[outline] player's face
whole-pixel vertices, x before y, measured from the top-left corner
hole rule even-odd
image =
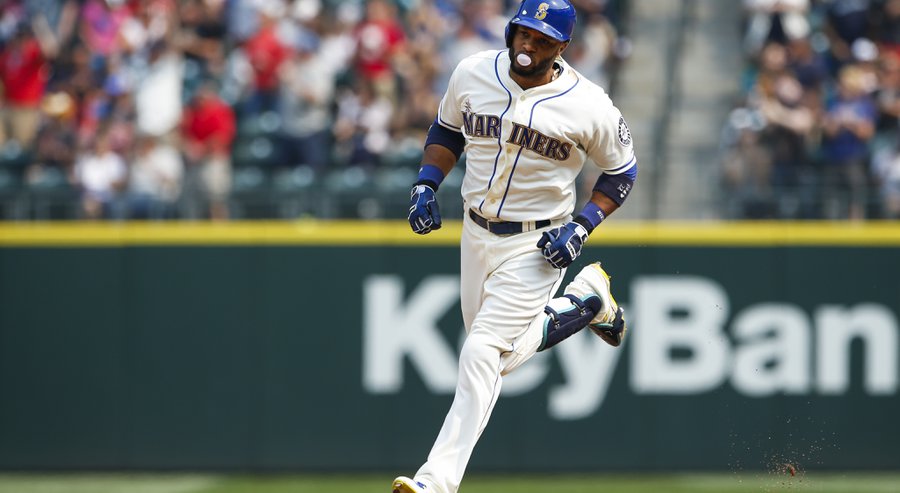
[[[522,26],[516,26],[516,30],[509,53],[512,72],[523,77],[538,77],[546,73],[552,68],[554,60],[564,50],[568,43],[559,42],[533,29]],[[523,66],[516,58],[521,54],[525,54],[533,60],[529,66]]]

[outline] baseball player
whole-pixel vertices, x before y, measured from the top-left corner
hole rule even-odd
[[[442,226],[435,192],[465,150],[466,170],[461,190],[466,208],[461,243],[461,304],[467,336],[460,353],[458,380],[454,400],[425,464],[411,478],[400,476],[393,482],[393,493],[456,493],[473,450],[497,401],[503,377],[538,352],[549,348],[587,326],[609,344],[619,346],[626,332],[623,311],[611,296],[608,276],[598,262],[586,266],[565,289],[563,297],[555,297],[568,267],[580,253],[587,237],[626,200],[636,178],[637,168],[630,132],[621,114],[604,91],[577,72],[561,58],[575,27],[576,13],[569,0],[524,0],[506,27],[506,50],[480,52],[461,61],[452,75],[435,120],[428,133],[418,180],[412,189],[409,221],[414,233],[425,234]],[[588,158],[602,170],[589,201],[574,218],[576,178]]]

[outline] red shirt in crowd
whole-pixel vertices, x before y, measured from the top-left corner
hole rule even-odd
[[[196,103],[185,110],[183,129],[185,137],[194,144],[200,144],[215,153],[229,153],[236,131],[235,115],[230,106],[220,99],[213,96],[201,96]]]
[[[376,79],[390,73],[392,69],[392,58],[394,54],[405,42],[405,36],[402,26],[389,20],[371,20],[365,22],[356,28],[355,35],[357,46],[357,68],[365,79]]]
[[[256,34],[247,40],[244,49],[255,75],[255,88],[266,91],[276,89],[279,83],[278,76],[278,71],[283,62],[290,56],[290,52],[278,39],[274,26],[269,26],[259,30]]]
[[[27,39],[18,44],[14,43],[0,53],[0,78],[3,84],[3,98],[13,105],[23,107],[38,107],[44,92],[48,76],[48,67],[39,45],[35,39]]]

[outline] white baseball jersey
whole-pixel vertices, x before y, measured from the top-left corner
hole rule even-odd
[[[467,206],[476,209],[483,217],[514,221],[528,221],[563,218],[573,212],[575,205],[575,180],[588,157],[606,174],[619,174],[632,168],[636,162],[630,133],[623,117],[603,89],[588,80],[559,58],[556,63],[563,69],[556,79],[545,85],[523,90],[509,75],[510,61],[506,50],[491,50],[470,56],[460,62],[452,76],[438,112],[438,121],[444,128],[463,133],[466,140],[466,172],[462,187],[462,194]]]

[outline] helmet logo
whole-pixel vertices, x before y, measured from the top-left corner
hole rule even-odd
[[[549,4],[547,3],[543,3],[539,4],[538,9],[534,16],[534,18],[538,20],[542,20],[546,17],[548,8],[549,8]]]

